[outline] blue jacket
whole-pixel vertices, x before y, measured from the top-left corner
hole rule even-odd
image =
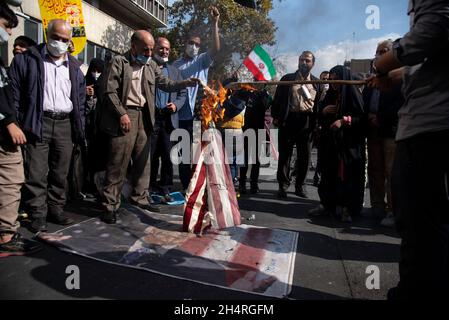
[[[171,115],[171,119],[172,129],[176,129],[179,128],[179,111],[184,105],[187,98],[187,89],[182,89],[177,92],[169,92],[169,102],[176,105],[177,111]],[[181,72],[177,68],[172,65],[167,64],[168,71],[170,79],[176,81],[182,81],[183,79]],[[156,89],[159,90],[161,89]]]
[[[42,142],[43,116],[43,105],[45,78],[44,56],[45,54],[45,43],[36,47],[32,47],[24,54],[19,54],[15,56],[10,68],[11,87],[13,92],[14,100],[14,104],[18,113],[18,120],[22,128],[28,137],[37,139]],[[84,76],[80,68],[81,62],[69,55],[69,75],[72,86],[71,91],[71,100],[73,104],[73,110],[71,114],[72,132],[72,136],[75,143],[83,143],[85,138],[85,108],[86,92]]]

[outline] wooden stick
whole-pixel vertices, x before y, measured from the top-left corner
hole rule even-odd
[[[238,86],[247,85],[287,85],[292,86],[290,85],[305,84],[327,84],[350,85],[365,85],[367,80],[298,80],[296,81],[270,81],[248,82],[237,82],[229,83],[226,87],[227,89]]]

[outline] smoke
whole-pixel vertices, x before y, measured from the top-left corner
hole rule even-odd
[[[313,28],[314,23],[318,20],[323,21],[330,21],[334,14],[329,5],[329,1],[321,0],[308,1],[306,0],[292,1],[273,2],[275,11],[271,17],[274,18],[277,23],[278,31],[276,35],[276,40],[279,45],[292,44],[292,39],[294,39],[294,43],[299,45],[306,40],[310,40],[310,35],[320,31]]]

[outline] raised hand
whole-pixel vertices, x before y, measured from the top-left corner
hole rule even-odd
[[[212,6],[208,9],[210,10],[210,14],[211,18],[214,23],[218,23],[220,15],[218,8],[214,6]]]

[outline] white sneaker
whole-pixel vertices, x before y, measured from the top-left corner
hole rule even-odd
[[[346,223],[351,223],[352,221],[352,219],[347,209],[345,207],[342,211],[341,220],[341,222]]]
[[[381,225],[385,227],[394,227],[395,225],[395,221],[394,216],[392,212],[388,212],[386,217],[381,221]]]

